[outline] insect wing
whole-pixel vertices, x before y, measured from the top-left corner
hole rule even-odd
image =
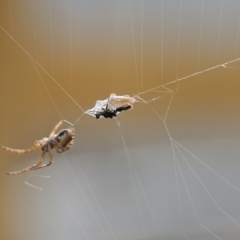
[[[127,95],[125,96],[114,96],[110,95],[110,97],[108,101],[108,109],[111,110],[116,110],[118,108],[124,107],[128,105],[130,105],[136,101],[134,98]]]

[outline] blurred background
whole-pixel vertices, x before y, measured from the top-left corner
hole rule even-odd
[[[19,149],[29,148],[35,139],[41,139],[48,136],[55,125],[62,117],[72,124],[81,116],[75,125],[76,133],[75,143],[71,151],[61,155],[52,150],[54,163],[49,168],[9,177],[6,172],[20,170],[35,163],[41,154],[40,150],[22,156],[2,150],[0,154],[0,239],[68,240],[83,239],[99,240],[106,239],[112,240],[133,239],[137,240],[226,239],[240,239],[240,191],[239,162],[240,148],[239,129],[240,115],[239,111],[240,89],[240,2],[233,0],[166,0],[130,1],[106,0],[102,1],[64,0],[1,0],[0,5],[0,105],[1,111],[0,126],[0,144]],[[96,101],[108,98],[111,93],[141,97],[144,101],[137,102],[131,110],[119,114],[118,119],[97,119],[84,113],[88,109],[93,108]],[[64,123],[63,128],[69,127],[70,123]]]

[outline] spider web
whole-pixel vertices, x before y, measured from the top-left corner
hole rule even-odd
[[[89,2],[65,1],[17,1],[10,0],[2,2],[1,26],[2,54],[1,60],[2,94],[1,144],[11,147],[26,148],[34,141],[48,135],[60,117],[65,119],[65,128],[73,124],[76,129],[76,141],[72,150],[63,155],[53,153],[54,164],[46,169],[13,177],[5,176],[4,172],[21,169],[36,161],[41,152],[20,156],[2,152],[2,178],[3,194],[1,234],[3,239],[16,239],[16,236],[26,239],[196,239],[238,239],[240,232],[240,214],[238,206],[240,191],[238,172],[239,166],[238,110],[239,94],[239,46],[240,20],[239,3],[226,1],[181,1],[177,2],[165,1]],[[87,114],[97,100],[107,98],[112,91],[119,95],[129,94],[137,99],[134,109],[122,113],[114,120],[106,119],[96,120]]]

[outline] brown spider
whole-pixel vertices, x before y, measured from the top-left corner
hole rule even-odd
[[[44,138],[41,140],[35,140],[34,142],[34,146],[28,149],[23,150],[19,149],[14,149],[10,148],[0,145],[0,148],[9,151],[13,153],[22,154],[31,152],[41,148],[42,152],[41,156],[35,164],[24,169],[14,172],[9,172],[6,174],[10,175],[14,175],[26,172],[31,170],[35,170],[50,166],[52,163],[52,156],[51,151],[54,147],[58,153],[63,153],[68,150],[73,146],[74,142],[74,128],[64,129],[60,131],[56,134],[57,129],[61,126],[64,120],[61,120],[60,122],[56,124],[48,138]],[[46,153],[48,153],[48,163],[41,165],[44,159]]]

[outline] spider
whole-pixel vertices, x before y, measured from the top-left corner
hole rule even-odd
[[[14,175],[24,173],[31,170],[35,170],[50,166],[52,163],[52,156],[51,151],[54,147],[58,154],[59,153],[63,153],[67,151],[73,146],[74,142],[74,128],[64,129],[60,131],[56,134],[57,129],[61,126],[64,120],[61,120],[56,124],[48,138],[44,138],[41,140],[36,140],[35,139],[34,144],[31,148],[23,150],[19,149],[14,149],[10,148],[0,145],[0,148],[9,151],[13,153],[22,154],[31,152],[41,148],[42,152],[41,156],[35,164],[24,169],[14,172],[9,172],[6,174],[10,175]],[[46,153],[48,153],[48,163],[41,165],[44,159]]]

